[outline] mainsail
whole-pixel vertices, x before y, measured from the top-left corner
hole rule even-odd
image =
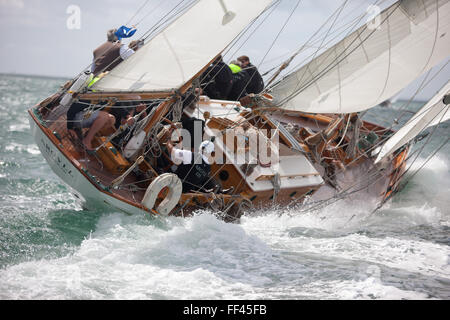
[[[386,142],[381,149],[375,162],[376,163],[387,157],[400,147],[407,143],[420,133],[423,130],[429,127],[433,126],[450,119],[450,115],[449,106],[443,103],[443,96],[450,93],[450,81],[448,81],[446,85],[424,106],[400,129],[391,137]]]
[[[117,66],[92,87],[97,91],[115,92],[119,91],[136,92],[142,91],[159,92],[166,92],[178,89],[192,78],[232,42],[249,23],[260,15],[273,0],[199,0],[186,12],[165,29],[148,42],[132,56]]]
[[[381,12],[379,17],[380,25],[375,29],[372,24],[364,25],[308,63],[292,73],[273,86],[271,91],[276,103],[285,109],[314,113],[350,113],[369,109],[392,97],[414,80],[444,59],[450,54],[450,0],[405,0],[396,3]]]

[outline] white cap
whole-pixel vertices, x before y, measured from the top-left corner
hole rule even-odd
[[[214,143],[208,140],[204,140],[200,145],[200,149],[203,153],[210,154],[213,152],[214,152],[215,148]]]
[[[208,158],[215,150],[215,148],[214,143],[208,140],[204,140],[200,145],[200,152],[202,153],[202,157],[204,161],[208,164],[210,164],[210,162]]]

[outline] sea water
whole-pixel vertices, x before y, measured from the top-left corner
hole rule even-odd
[[[119,212],[83,210],[69,190],[51,170],[40,153],[30,133],[26,110],[57,90],[64,80],[39,77],[0,75],[0,299],[450,299],[450,213],[449,146],[444,146],[429,162],[427,157],[450,135],[448,123],[440,125],[415,161],[409,161],[406,187],[380,210],[374,213],[365,208],[363,203],[340,201],[318,211],[309,213],[280,208],[243,216],[239,224],[224,223],[208,212],[200,212],[192,218],[173,218],[157,219],[142,215],[129,216]],[[365,118],[389,126],[404,108],[415,112],[424,102],[413,102],[405,106],[403,102],[397,102],[393,106],[371,110]],[[423,144],[413,148],[419,151]]]

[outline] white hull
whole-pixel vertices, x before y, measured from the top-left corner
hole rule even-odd
[[[90,180],[87,176],[80,172],[76,166],[70,161],[66,157],[54,144],[39,127],[30,115],[29,119],[31,131],[40,150],[53,172],[67,185],[70,187],[74,195],[82,202],[84,207],[89,208],[97,208],[101,207],[121,211],[130,214],[144,214],[148,212],[129,204],[114,197],[103,191],[100,186]]]

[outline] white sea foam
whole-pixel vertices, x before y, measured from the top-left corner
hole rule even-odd
[[[26,152],[33,155],[36,155],[41,153],[36,144],[28,145],[24,145],[16,143],[11,143],[7,145],[6,144],[5,149],[6,151],[15,152]]]
[[[311,283],[303,288],[303,289],[309,293],[311,299],[321,299],[325,291],[330,299],[341,299],[350,300],[361,299],[365,300],[372,299],[390,300],[411,299],[416,300],[429,299],[428,295],[424,293],[399,289],[395,286],[385,285],[377,278],[369,277],[365,280],[361,281],[349,280],[351,281],[319,281]]]
[[[272,281],[261,274],[248,273],[246,269],[260,266],[261,272],[272,250],[256,237],[247,234],[240,225],[226,224],[209,215],[204,215],[185,220],[179,219],[170,219],[167,226],[169,230],[158,228],[152,225],[135,223],[135,218],[113,213],[101,219],[91,237],[85,240],[73,255],[58,259],[27,262],[12,266],[0,271],[0,294],[2,298],[41,298],[48,299],[71,298],[123,298],[127,299],[142,298],[193,298],[198,299],[211,298],[216,299],[231,298],[254,291],[251,287]]]
[[[424,159],[420,159],[411,166],[411,171],[415,172],[420,168],[416,175],[412,178],[410,187],[412,190],[405,195],[414,203],[426,203],[437,208],[448,217],[450,214],[450,210],[448,202],[450,195],[450,172],[448,162],[442,157],[436,156],[432,158],[421,168],[424,162]]]
[[[29,126],[28,122],[21,122],[23,123],[18,122],[18,123],[11,124],[9,127],[9,131],[12,132],[27,132],[25,131],[29,130]]]
[[[0,271],[0,298],[61,299],[227,299],[302,298],[420,299],[428,297],[423,292],[398,288],[381,280],[375,284],[366,270],[370,264],[422,275],[450,279],[447,257],[448,247],[426,242],[385,238],[371,238],[357,234],[342,236],[332,235],[336,230],[329,226],[328,234],[320,234],[316,237],[295,234],[295,228],[303,226],[317,226],[313,217],[279,216],[275,213],[255,218],[245,218],[241,225],[227,224],[208,214],[199,215],[188,219],[174,218],[151,223],[145,217],[131,217],[117,213],[103,216],[98,222],[95,230],[73,254],[62,258],[27,262],[8,267]],[[333,274],[334,263],[351,266],[362,261],[361,274],[346,280],[347,274],[354,273],[354,266],[340,274]],[[314,263],[324,264],[323,275],[318,275]]]

